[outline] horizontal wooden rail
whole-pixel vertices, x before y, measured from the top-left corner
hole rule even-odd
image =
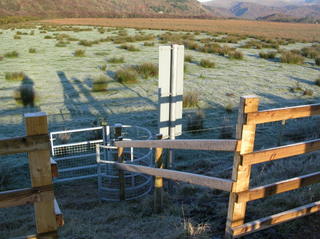
[[[54,199],[54,207],[57,223],[57,224],[60,228],[61,227],[64,225],[64,220],[63,215],[58,204],[56,199]]]
[[[130,147],[141,148],[155,148],[174,149],[197,150],[223,151],[228,151],[232,152],[237,151],[240,147],[240,143],[236,140],[136,140],[132,141],[121,141],[114,143],[118,147],[122,147],[126,148]]]
[[[247,115],[247,124],[257,124],[266,123],[284,120],[299,118],[307,117],[311,116],[320,115],[320,104],[316,104],[312,105],[307,105],[291,107],[281,108],[262,111],[249,113]]]
[[[45,150],[50,148],[49,141],[49,136],[47,135],[38,135],[34,136],[29,136],[19,137],[7,139],[1,139],[0,142],[0,155],[16,154],[19,153],[29,152],[41,150]]]
[[[320,172],[315,172],[317,173],[314,173],[286,180],[271,184],[259,187],[254,188],[247,191],[242,192],[238,193],[237,198],[237,203],[251,201],[267,197],[273,195],[293,190],[316,183],[320,182]]]
[[[278,224],[292,220],[301,217],[320,211],[320,201],[312,203],[306,205],[277,214],[263,218],[247,223],[244,224],[240,226],[232,228],[233,234],[235,238],[242,236],[261,230],[274,226]]]
[[[251,153],[247,154],[243,154],[242,165],[250,165],[276,160],[283,158],[295,156],[315,151],[320,150],[320,139],[317,139],[295,144],[293,144],[286,146],[277,147],[269,149],[258,151]]]
[[[221,179],[219,178],[200,175],[172,170],[153,168],[143,166],[133,165],[121,163],[112,163],[119,169],[128,171],[133,172],[141,173],[153,176],[161,177],[165,178],[184,182],[198,185],[208,187],[212,189],[218,189],[224,191],[230,192],[231,191],[233,180]]]
[[[53,191],[53,185],[46,185],[48,186],[44,186],[35,188],[30,188],[14,190],[2,192],[0,192],[0,208],[4,208],[18,206],[33,203],[40,201],[40,196],[42,192]]]

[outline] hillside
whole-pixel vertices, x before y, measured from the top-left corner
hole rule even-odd
[[[320,0],[267,0],[263,1],[251,0],[214,0],[202,3],[209,9],[214,13],[218,8],[222,12],[226,13],[224,17],[230,17],[249,19],[267,20],[271,19],[277,21],[277,20],[286,21],[295,21],[314,22],[320,19]]]
[[[196,0],[116,0],[79,0],[75,1],[65,0],[0,0],[0,16],[23,16],[58,17],[121,17],[144,16],[155,16],[159,17],[164,16],[174,16],[195,17],[212,15],[212,13],[206,9]]]

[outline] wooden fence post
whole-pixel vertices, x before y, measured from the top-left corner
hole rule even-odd
[[[54,192],[52,188],[52,191],[41,192],[40,197],[40,201],[34,203],[35,213],[35,217],[37,232],[39,238],[56,238],[55,235],[58,227],[54,207]],[[40,150],[32,152],[29,152],[28,156],[29,158],[29,167],[30,171],[31,183],[33,188],[44,186],[52,186],[52,173],[51,168],[50,153],[49,148],[45,150]],[[27,136],[44,135],[48,135],[48,130],[47,115],[41,112],[39,113],[31,113],[24,116],[25,120],[26,130]],[[52,233],[52,236],[48,235],[48,233]]]
[[[240,106],[238,115],[238,119],[236,133],[236,139],[241,141],[241,146],[240,151],[237,151],[234,156],[234,161],[232,177],[233,181],[234,181],[230,195],[229,202],[227,221],[226,226],[226,231],[225,238],[233,238],[232,228],[240,225],[244,224],[245,217],[246,211],[246,202],[237,203],[237,193],[239,192],[248,190],[250,184],[251,166],[242,166],[242,154],[253,152],[254,148],[254,144],[256,128],[256,124],[247,124],[246,117],[247,113],[258,112],[259,98],[255,96],[246,96],[240,98]]]
[[[154,185],[154,211],[155,213],[159,213],[162,211],[163,205],[163,178],[161,177],[157,177],[156,175]],[[162,156],[163,156],[163,148],[156,148],[155,151],[155,167],[163,169],[164,167]],[[158,140],[160,140],[164,137],[160,134],[158,134],[157,137]]]
[[[125,174],[123,170],[119,169],[118,171],[119,181],[119,198],[121,201],[125,200]],[[117,141],[121,141],[123,139],[122,136],[122,125],[120,124],[116,124],[115,127],[115,137]],[[117,152],[116,162],[123,163],[124,161],[124,148],[122,147],[118,147]]]

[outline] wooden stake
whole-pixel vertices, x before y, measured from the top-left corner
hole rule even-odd
[[[52,185],[52,177],[50,155],[49,147],[48,149],[29,152],[29,164],[32,187],[39,187],[48,185]],[[53,232],[57,230],[57,226],[56,217],[54,210],[54,193],[55,192],[51,191],[41,193],[41,197],[39,202],[35,202],[34,206],[35,210],[35,217],[37,232],[39,235],[45,233]],[[39,135],[48,134],[47,114],[43,113],[31,113],[25,115],[25,121],[27,136],[32,136]]]
[[[235,152],[232,178],[234,182],[230,195],[227,220],[226,227],[226,231],[225,238],[233,238],[232,228],[240,225],[244,224],[246,209],[246,202],[237,203],[237,192],[245,191],[249,189],[251,169],[251,165],[245,166],[241,165],[242,158],[242,154],[253,152],[254,148],[254,141],[255,137],[256,125],[254,124],[247,124],[246,119],[246,113],[258,112],[259,99],[255,96],[249,96],[245,97],[241,97],[237,126],[236,135],[237,140],[241,140],[241,144],[240,151]]]
[[[162,211],[163,205],[163,178],[161,177],[156,176],[155,178],[154,189],[154,211],[155,213],[159,213]],[[163,161],[162,158],[163,152],[163,148],[156,148],[155,151],[155,167],[163,169],[164,167]],[[158,134],[157,137],[158,140],[161,140],[163,136],[160,134]]]

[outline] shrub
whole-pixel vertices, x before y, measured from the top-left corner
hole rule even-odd
[[[315,60],[315,64],[318,66],[320,66],[320,57],[317,57]]]
[[[13,51],[5,53],[5,55],[4,56],[8,58],[16,58],[20,55],[19,54],[17,51]]]
[[[315,83],[316,85],[320,87],[320,78],[316,80]]]
[[[215,63],[214,62],[207,59],[201,59],[200,64],[199,62],[200,66],[201,66],[205,68],[213,68],[215,67]]]
[[[128,84],[132,84],[137,82],[137,73],[134,69],[130,68],[123,68],[117,71],[116,70],[115,78],[119,83]]]
[[[84,57],[85,55],[85,50],[78,49],[78,51],[77,49],[74,53],[74,56],[79,57]]]
[[[29,53],[36,53],[36,49],[34,48],[29,48]]]
[[[124,63],[124,58],[122,57],[113,57],[107,60],[109,61],[107,62],[116,64],[120,63]]]
[[[105,91],[107,90],[108,82],[108,78],[106,76],[102,75],[100,76],[94,80],[92,88],[93,93],[94,92],[100,92]]]
[[[183,107],[185,108],[198,107],[199,103],[199,93],[195,91],[191,92],[186,92],[183,97]]]
[[[124,45],[120,45],[120,49],[124,49],[130,51],[141,51],[133,45],[122,44]]]
[[[267,59],[274,59],[275,58],[277,53],[275,52],[260,52],[259,54],[260,58]]]
[[[144,42],[144,46],[154,46],[156,44],[153,42]]]
[[[187,130],[192,132],[193,133],[201,132],[202,129],[203,131],[204,125],[204,121],[205,115],[203,111],[199,110],[196,112],[194,112],[188,115],[187,116]]]
[[[186,62],[192,63],[193,61],[194,60],[192,55],[185,55],[185,58],[184,58]]]
[[[156,64],[150,63],[143,63],[143,64],[135,66],[134,67],[134,68],[137,72],[140,75],[144,78],[146,79],[150,77],[154,77],[158,75],[158,66]]]
[[[22,81],[24,79],[25,75],[23,72],[6,72],[5,75],[5,79],[9,81]]]
[[[290,52],[283,52],[280,58],[280,62],[290,64],[303,64],[304,62],[304,57],[300,55]]]

